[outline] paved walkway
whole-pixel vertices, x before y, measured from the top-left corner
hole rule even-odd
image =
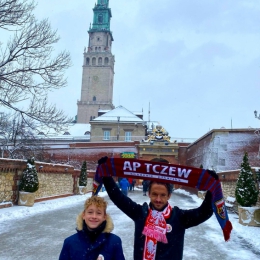
[[[4,225],[5,232],[0,235],[1,246],[0,247],[0,259],[3,260],[36,260],[54,260],[58,259],[59,255],[64,239],[75,232],[75,220],[78,213],[82,210],[83,206],[82,202],[70,207],[50,211],[43,214],[39,214],[32,217],[27,217]],[[232,237],[232,242],[224,243],[221,230],[211,229],[210,225],[217,224],[214,216],[209,221],[191,229],[187,230],[185,238],[184,260],[209,259],[219,260],[232,259],[246,259],[237,256],[240,255],[247,255],[249,259],[260,259],[260,251],[255,251],[248,245],[238,237]],[[122,222],[122,214],[112,202],[106,197],[109,203],[108,208],[108,212],[114,221],[115,225],[114,233],[120,236],[123,242],[124,252],[127,260],[133,260],[132,256],[133,246],[133,234],[134,228],[132,220],[126,216]],[[189,196],[174,193],[170,201],[172,205],[178,205],[182,208],[182,204],[189,208],[197,207],[194,202]],[[144,201],[148,201],[148,197],[143,196],[141,191],[135,191],[128,194],[133,200],[142,204]],[[213,232],[217,233],[212,239]],[[211,236],[210,240],[208,235]]]

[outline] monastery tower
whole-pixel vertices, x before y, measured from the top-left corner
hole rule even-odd
[[[78,107],[77,118],[77,123],[86,123],[98,116],[98,110],[110,110],[114,108],[112,100],[113,96],[114,68],[114,55],[111,53],[113,37],[110,28],[110,20],[112,16],[111,10],[109,7],[109,0],[98,0],[93,9],[94,14],[93,23],[88,32],[89,36],[88,48],[84,50],[84,56],[82,80],[81,95],[81,99],[77,103]]]

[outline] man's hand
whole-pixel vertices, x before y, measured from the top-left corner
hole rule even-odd
[[[105,156],[103,157],[98,160],[98,164],[100,165],[101,164],[106,163],[106,162],[108,158],[109,157]]]
[[[219,180],[219,176],[217,174],[214,170],[208,170],[207,168],[207,172],[216,180]]]
[[[210,203],[212,199],[212,195],[211,191],[208,190],[206,193],[205,198],[206,201],[210,201]]]

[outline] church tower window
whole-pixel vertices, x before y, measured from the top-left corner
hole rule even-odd
[[[104,15],[100,14],[98,16],[98,23],[103,23],[103,16]]]
[[[102,65],[102,58],[100,56],[98,59],[98,65]]]
[[[108,65],[109,63],[109,58],[107,56],[105,59],[105,65]]]
[[[90,59],[88,58],[86,58],[86,65],[89,65],[90,61]]]
[[[93,101],[96,101],[96,96],[93,96]]]
[[[94,56],[92,59],[92,65],[96,65],[96,58]]]

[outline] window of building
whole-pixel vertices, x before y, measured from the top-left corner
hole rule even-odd
[[[221,146],[224,151],[227,151],[227,144],[222,144]]]
[[[126,131],[125,134],[125,141],[131,141],[131,139],[132,133],[130,131]]]
[[[109,60],[107,56],[105,59],[105,65],[108,65],[109,64]]]
[[[104,130],[103,135],[103,140],[110,140],[110,131],[108,130]]]
[[[86,58],[86,65],[89,65],[90,61],[90,59],[88,58]]]
[[[92,59],[92,65],[96,65],[96,58],[94,56]]]
[[[221,166],[225,166],[225,159],[223,159],[219,158],[219,165]]]
[[[93,96],[93,101],[96,101],[96,96]]]
[[[98,16],[98,23],[103,23],[103,16],[104,15],[100,14]]]
[[[90,116],[90,122],[92,120],[92,116]]]
[[[100,56],[98,59],[98,65],[102,65],[102,58]]]

